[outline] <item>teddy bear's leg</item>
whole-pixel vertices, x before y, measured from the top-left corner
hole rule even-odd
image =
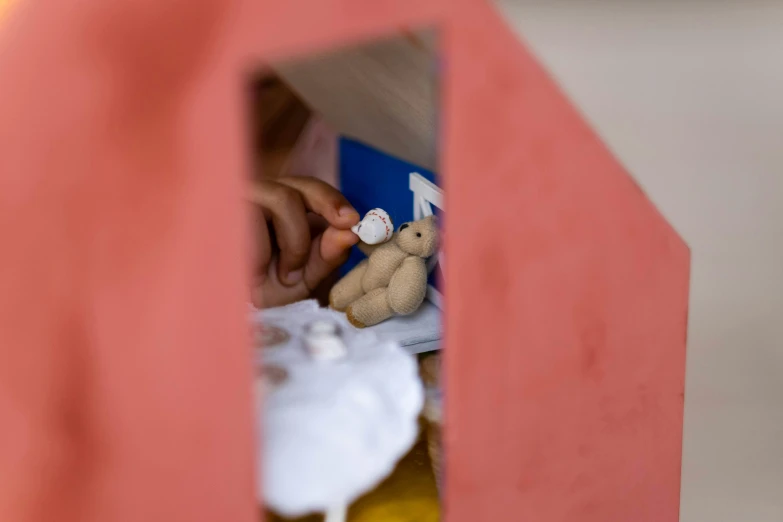
[[[364,292],[362,288],[362,279],[367,269],[368,261],[364,260],[337,282],[330,292],[329,297],[329,303],[331,308],[338,311],[344,311],[350,304],[363,296]]]
[[[386,288],[378,288],[371,291],[358,300],[352,303],[346,310],[346,315],[349,322],[354,326],[358,328],[362,328],[375,325],[390,318],[395,314],[388,302]]]

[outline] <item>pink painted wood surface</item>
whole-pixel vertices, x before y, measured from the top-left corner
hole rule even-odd
[[[243,148],[236,66],[223,55],[230,3],[219,0],[160,1],[155,0],[63,1],[24,0],[15,6],[0,28],[0,388],[0,521],[205,521],[253,522],[257,512],[253,488],[254,452],[244,256],[245,222],[240,203]]]
[[[480,2],[464,2],[446,29],[445,134],[447,287],[446,342],[446,505],[448,522],[484,520],[534,520],[540,522],[674,522],[678,519],[689,264],[689,250],[497,15]]]
[[[138,0],[48,2],[27,0],[9,15],[0,34],[0,319],[0,520],[253,520],[254,516],[249,352],[245,324],[244,221],[240,201],[246,162],[241,75],[265,60],[315,51],[406,28],[437,22],[445,34],[444,168],[449,210],[446,223],[447,279],[447,451],[446,506],[448,522],[491,520],[672,522],[677,520],[689,251],[485,1],[359,0],[191,0],[187,2]]]

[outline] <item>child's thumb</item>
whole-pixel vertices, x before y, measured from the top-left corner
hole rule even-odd
[[[315,289],[319,283],[347,260],[350,252],[350,248],[358,242],[359,238],[349,230],[340,230],[329,226],[323,233],[313,241],[310,257],[304,270],[304,281],[309,289]]]

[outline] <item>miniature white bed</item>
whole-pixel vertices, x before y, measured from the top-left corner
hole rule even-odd
[[[415,359],[392,340],[382,341],[373,331],[353,329],[342,314],[319,307],[315,301],[306,301],[285,307],[251,312],[252,320],[263,337],[264,351],[258,353],[257,393],[263,394],[263,411],[258,413],[262,429],[259,433],[261,487],[257,497],[281,515],[294,517],[313,512],[326,512],[328,522],[343,522],[348,505],[375,486],[392,472],[397,462],[412,446],[418,434],[418,417],[423,405],[423,392]],[[338,327],[344,350],[337,359],[318,360],[307,351],[307,326],[323,319]]]
[[[410,189],[413,193],[414,200],[413,204],[414,216],[414,220],[418,220],[428,216],[433,215],[433,206],[440,210],[444,210],[444,206],[443,193],[441,189],[418,173],[411,173],[409,180]],[[434,286],[430,285],[428,289],[427,297],[438,309],[442,309],[443,296]],[[444,263],[442,250],[439,250],[428,262],[429,271],[432,272],[437,265],[440,269],[442,274]]]

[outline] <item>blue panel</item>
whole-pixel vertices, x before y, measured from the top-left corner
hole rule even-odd
[[[388,212],[396,228],[403,223],[413,220],[413,194],[409,188],[409,176],[411,172],[417,172],[434,183],[436,174],[381,152],[357,141],[341,137],[339,141],[339,167],[340,189],[361,215],[374,208],[381,208]],[[345,274],[365,257],[358,249],[354,249],[349,260],[343,268]]]

